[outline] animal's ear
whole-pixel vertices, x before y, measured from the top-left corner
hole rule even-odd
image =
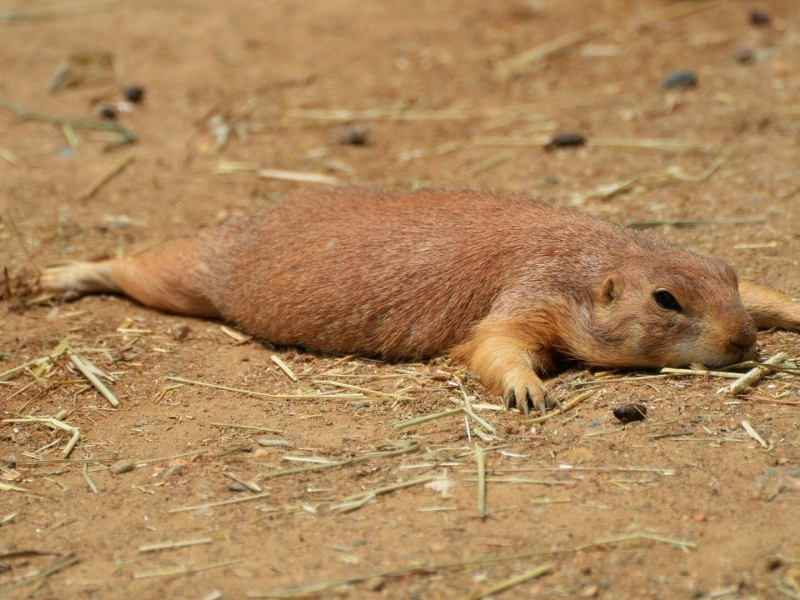
[[[608,276],[601,286],[597,300],[600,305],[610,305],[618,299],[620,290],[620,285],[615,274],[613,274]]]

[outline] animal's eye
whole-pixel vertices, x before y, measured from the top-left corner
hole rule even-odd
[[[654,298],[657,304],[663,309],[681,312],[682,308],[678,302],[672,294],[665,290],[659,290],[654,293]]]
[[[682,308],[678,302],[671,293],[665,290],[659,290],[654,293],[654,298],[657,304],[663,309],[681,312]]]

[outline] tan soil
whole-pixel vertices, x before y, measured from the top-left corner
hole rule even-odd
[[[499,432],[486,459],[492,477],[558,480],[563,486],[488,484],[486,519],[478,517],[475,460],[462,417],[450,417],[393,433],[392,423],[453,407],[461,392],[435,373],[462,378],[478,402],[498,404],[456,364],[388,365],[281,349],[278,354],[301,378],[295,385],[269,360],[273,350],[255,341],[238,344],[215,323],[157,313],[119,297],[89,297],[71,304],[24,305],[14,296],[0,307],[0,372],[44,355],[69,333],[71,345],[119,381],[109,385],[121,402],[115,411],[91,388],[57,382],[78,379],[62,357],[38,384],[28,372],[0,384],[1,417],[56,414],[63,407],[83,438],[69,458],[96,462],[58,462],[69,435],[35,424],[0,426],[0,483],[41,492],[0,491],[0,536],[0,553],[35,551],[78,556],[80,562],[8,593],[14,598],[239,598],[254,592],[401,569],[411,571],[325,591],[323,597],[452,598],[482,590],[549,560],[553,571],[504,593],[502,597],[686,598],[725,592],[727,598],[800,597],[800,407],[715,394],[725,381],[701,378],[607,383],[568,418],[559,416],[532,431],[517,413],[479,411]],[[800,233],[800,3],[785,0],[758,2],[775,20],[765,28],[749,23],[755,3],[730,1],[688,15],[635,24],[650,11],[679,3],[654,0],[398,2],[235,0],[225,2],[4,3],[0,12],[0,93],[35,112],[94,119],[98,102],[117,103],[123,84],[143,85],[145,100],[120,118],[140,138],[137,144],[105,153],[98,133],[76,129],[81,144],[69,151],[61,127],[28,121],[0,108],[0,147],[18,158],[17,166],[0,157],[0,260],[14,279],[32,270],[10,225],[10,214],[37,264],[135,252],[214,224],[223,209],[251,210],[299,192],[311,185],[258,178],[252,171],[216,174],[218,161],[245,161],[269,168],[318,172],[349,182],[394,189],[455,186],[522,191],[563,206],[577,193],[675,165],[696,176],[711,166],[717,154],[592,147],[547,152],[539,147],[497,147],[474,144],[478,136],[536,136],[575,131],[593,138],[676,138],[710,146],[726,158],[708,181],[647,183],[607,200],[591,199],[578,208],[614,221],[665,219],[763,219],[762,223],[661,229],[657,236],[734,263],[743,278],[799,294],[798,237]],[[403,106],[416,110],[500,109],[499,116],[418,121],[356,120],[370,129],[365,147],[339,144],[337,123],[292,119],[291,109],[366,109]],[[336,400],[271,400],[169,381],[175,376],[274,394],[315,393],[329,372],[366,374],[344,381],[390,394],[408,388],[413,400],[377,400],[365,406]],[[608,18],[611,30],[554,54],[523,75],[501,79],[495,66],[525,49]],[[342,460],[386,446],[389,440],[417,441],[423,452],[270,480],[261,475],[300,465],[285,455]],[[48,94],[47,83],[62,58],[88,52],[112,54],[115,67]],[[421,485],[379,496],[376,502],[344,515],[330,509],[347,495],[425,476],[447,477],[455,484],[448,497]],[[0,587],[52,565],[58,555],[0,557]],[[172,514],[169,509],[247,497],[255,492],[230,492],[228,473],[259,484],[267,498]],[[206,123],[218,114],[224,124],[257,124],[246,142],[234,133],[215,154]],[[798,380],[786,377],[761,381],[752,394],[797,403]],[[557,397],[567,400],[598,373],[571,369],[549,383]],[[764,356],[783,350],[800,357],[800,336],[768,331],[758,337]],[[425,572],[424,565],[551,550],[562,552]],[[136,159],[85,201],[75,197],[129,151]],[[682,67],[696,71],[699,85],[683,91],[659,89],[661,78]],[[649,420],[622,427],[610,411],[633,400],[647,405]],[[211,543],[145,554],[140,545],[204,538]],[[692,543],[684,549],[651,538],[585,545],[639,532]],[[283,435],[214,427],[212,421],[275,428]],[[121,458],[150,462],[116,476],[107,467]],[[764,450],[739,425],[746,419],[769,444]],[[167,331],[178,323],[191,327],[186,340],[175,340]],[[286,440],[288,448],[258,445],[263,437]],[[100,493],[93,494],[81,473],[85,464]],[[755,54],[749,65],[735,59],[746,47]],[[11,21],[4,11],[27,11],[27,19]],[[433,151],[452,141],[460,145],[448,152]],[[163,472],[176,464],[182,471],[167,478]],[[117,330],[128,319],[134,333]]]

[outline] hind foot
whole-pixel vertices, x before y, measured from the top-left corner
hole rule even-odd
[[[61,292],[68,298],[75,298],[92,293],[120,291],[111,280],[111,267],[112,261],[104,261],[100,262],[75,262],[48,268],[42,273],[39,282],[39,287],[42,291]]]

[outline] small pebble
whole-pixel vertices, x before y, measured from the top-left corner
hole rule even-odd
[[[188,335],[190,331],[189,326],[183,323],[179,323],[174,325],[170,327],[168,331],[173,338],[177,340],[184,340]]]
[[[381,577],[373,577],[373,578],[366,580],[364,584],[367,590],[374,592],[379,592],[384,589],[385,585],[385,580]]]
[[[695,86],[697,83],[697,79],[695,73],[690,70],[679,70],[672,73],[662,80],[660,86],[662,89],[681,88]]]
[[[366,145],[370,131],[368,127],[364,126],[354,125],[345,123],[338,128],[337,137],[340,144],[345,145]]]
[[[750,14],[750,20],[751,24],[758,26],[767,26],[771,24],[772,20],[771,14],[764,11],[758,10],[753,10]]]
[[[16,461],[14,460],[9,460],[7,463],[7,468],[12,470],[16,469],[17,465]]]
[[[755,54],[750,48],[746,48],[741,50],[737,53],[736,60],[741,63],[746,64],[752,63],[755,59]]]
[[[128,459],[124,459],[115,463],[110,467],[110,471],[115,474],[121,474],[129,472],[134,470],[135,468],[134,462]]]
[[[67,145],[54,152],[54,156],[57,158],[66,158],[71,157],[74,153],[73,149],[68,145]]]
[[[141,102],[144,96],[144,91],[142,87],[136,86],[125,86],[123,93],[124,97],[129,101],[135,103]]]
[[[99,112],[99,116],[103,119],[113,120],[117,118],[117,111],[111,106],[105,105],[101,107]]]
[[[546,150],[550,151],[558,148],[582,146],[586,144],[586,139],[584,135],[573,133],[561,133],[553,136],[545,146]]]
[[[179,465],[174,465],[166,470],[163,474],[163,479],[168,479],[174,476],[182,474],[182,467]]]
[[[235,492],[248,491],[249,489],[248,487],[241,483],[237,481],[235,481],[230,484],[229,483],[228,489]]]
[[[617,408],[613,410],[614,416],[623,423],[644,420],[646,417],[647,410],[645,406],[640,404],[629,404]]]

